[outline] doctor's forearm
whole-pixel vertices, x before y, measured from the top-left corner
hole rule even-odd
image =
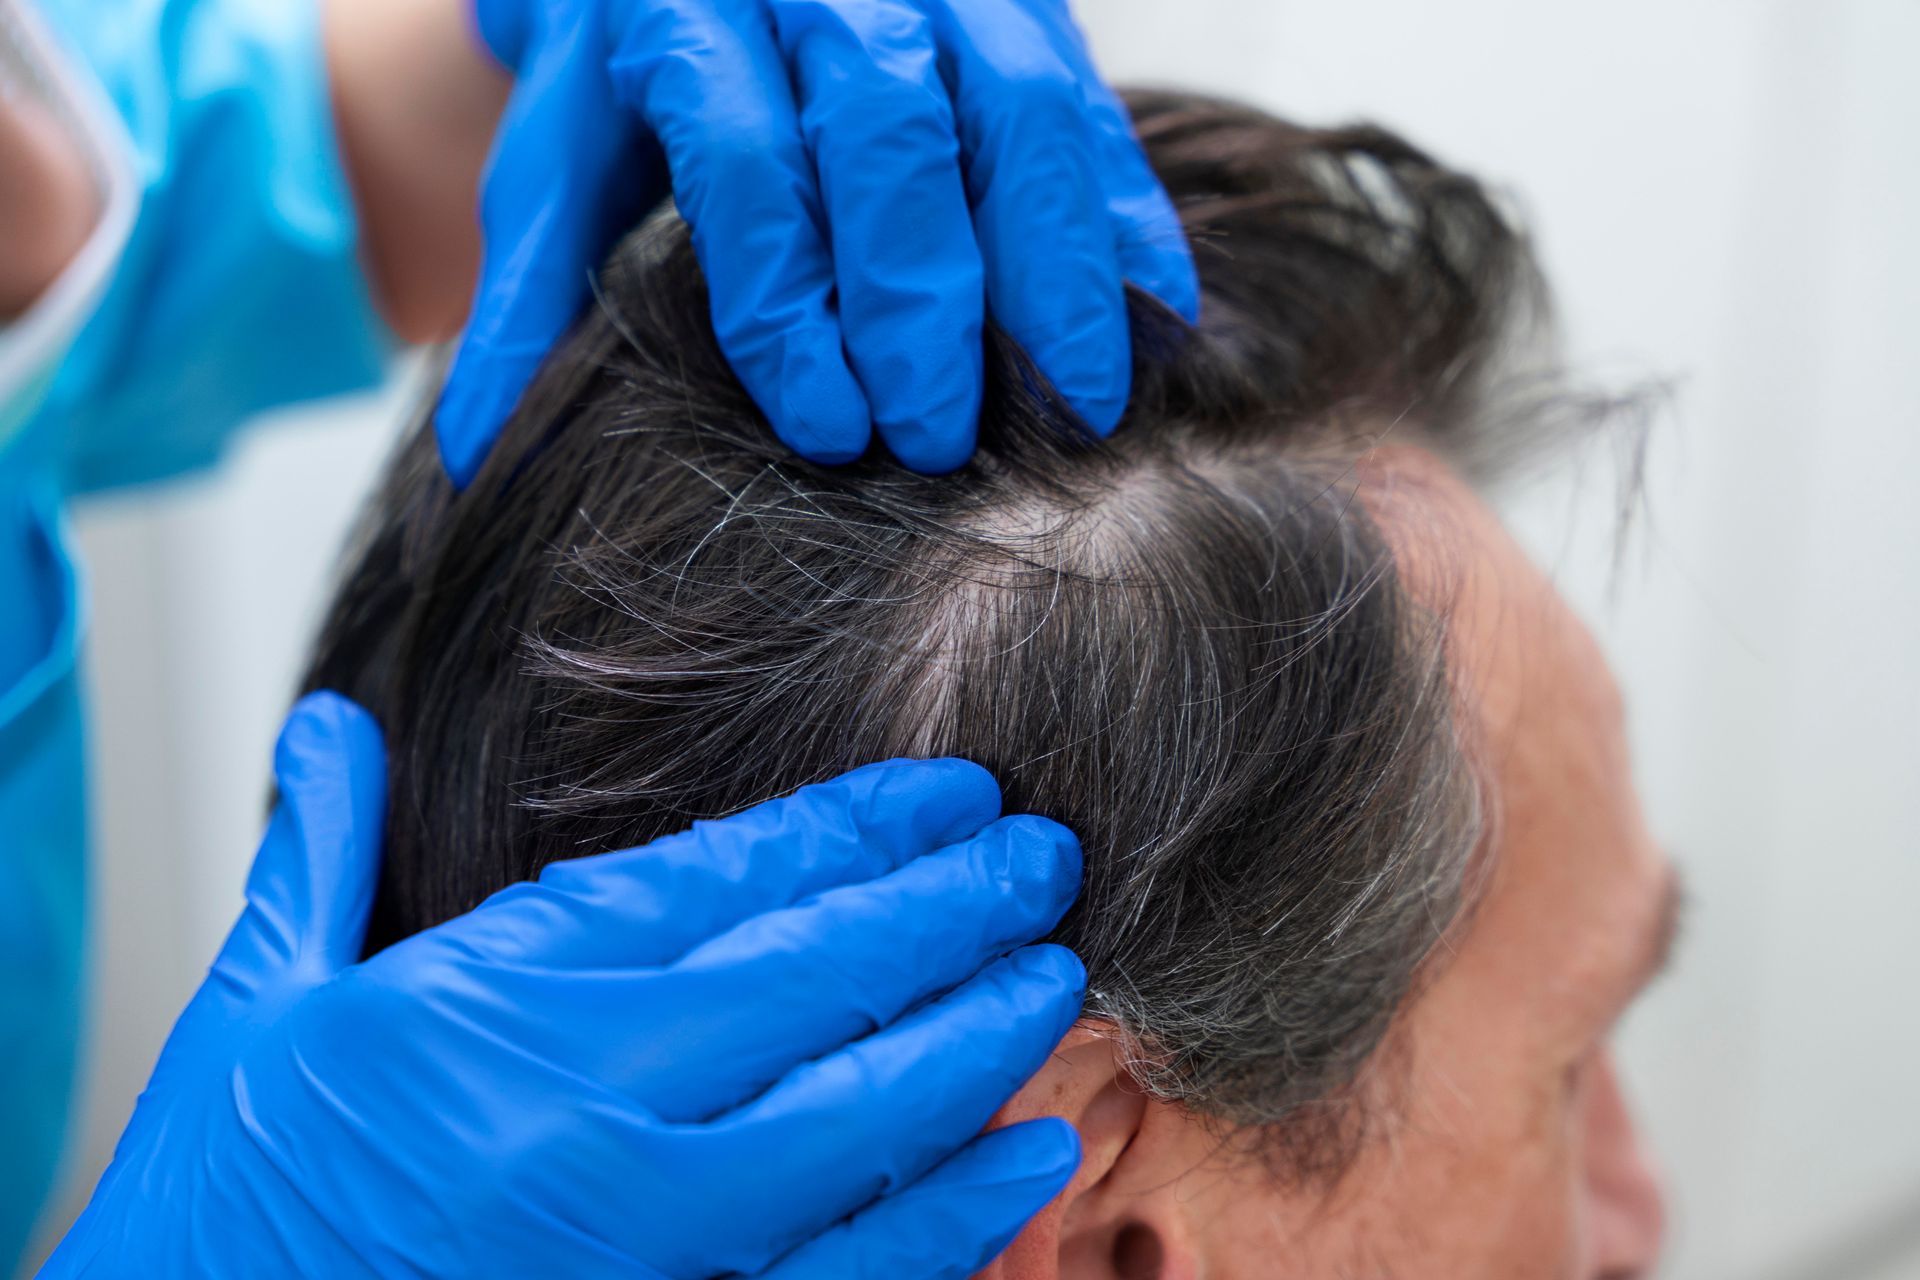
[[[324,35],[338,133],[361,224],[363,258],[378,306],[397,335],[410,342],[436,341],[456,335],[464,319],[481,256],[476,206],[479,179],[510,83],[471,30],[470,0],[325,0]]]
[[[0,246],[0,323],[22,313],[58,275],[85,242],[98,214],[98,199],[82,158],[44,111],[28,99],[0,101]]]

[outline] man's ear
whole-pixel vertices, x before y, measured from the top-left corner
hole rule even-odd
[[[1145,1095],[1125,1068],[1125,1042],[1108,1024],[1081,1023],[1070,1032],[1038,1074],[997,1113],[991,1128],[1044,1116],[1064,1118],[1078,1129],[1083,1147],[1083,1163],[1065,1189],[979,1278],[983,1280],[1188,1280],[1199,1273],[1174,1188],[1184,1170],[1177,1157],[1192,1122],[1177,1107]]]

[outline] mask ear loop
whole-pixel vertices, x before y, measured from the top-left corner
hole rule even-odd
[[[30,101],[42,109],[75,146],[94,182],[101,212],[90,236],[64,271],[20,317],[0,329],[0,449],[22,427],[51,384],[53,371],[104,292],[131,234],[140,200],[134,146],[125,126],[97,79],[63,48],[51,30],[25,0],[0,0],[0,102]]]

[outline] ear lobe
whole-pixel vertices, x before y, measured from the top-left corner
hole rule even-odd
[[[1062,1193],[1035,1217],[993,1265],[979,1275],[985,1280],[1176,1280],[1197,1274],[1172,1214],[1177,1201],[1166,1193],[1178,1172],[1137,1169],[1152,1142],[1135,1143],[1150,1126],[1186,1123],[1171,1105],[1148,1097],[1125,1070],[1123,1042],[1109,1025],[1083,1022],[1070,1031],[1038,1074],[994,1117],[993,1128],[1043,1116],[1064,1117],[1080,1132],[1083,1163]]]

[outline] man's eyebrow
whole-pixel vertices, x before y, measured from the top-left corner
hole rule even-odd
[[[1678,942],[1688,899],[1687,889],[1677,866],[1669,862],[1660,893],[1660,901],[1635,965],[1632,991],[1639,991],[1656,979],[1670,964]]]

